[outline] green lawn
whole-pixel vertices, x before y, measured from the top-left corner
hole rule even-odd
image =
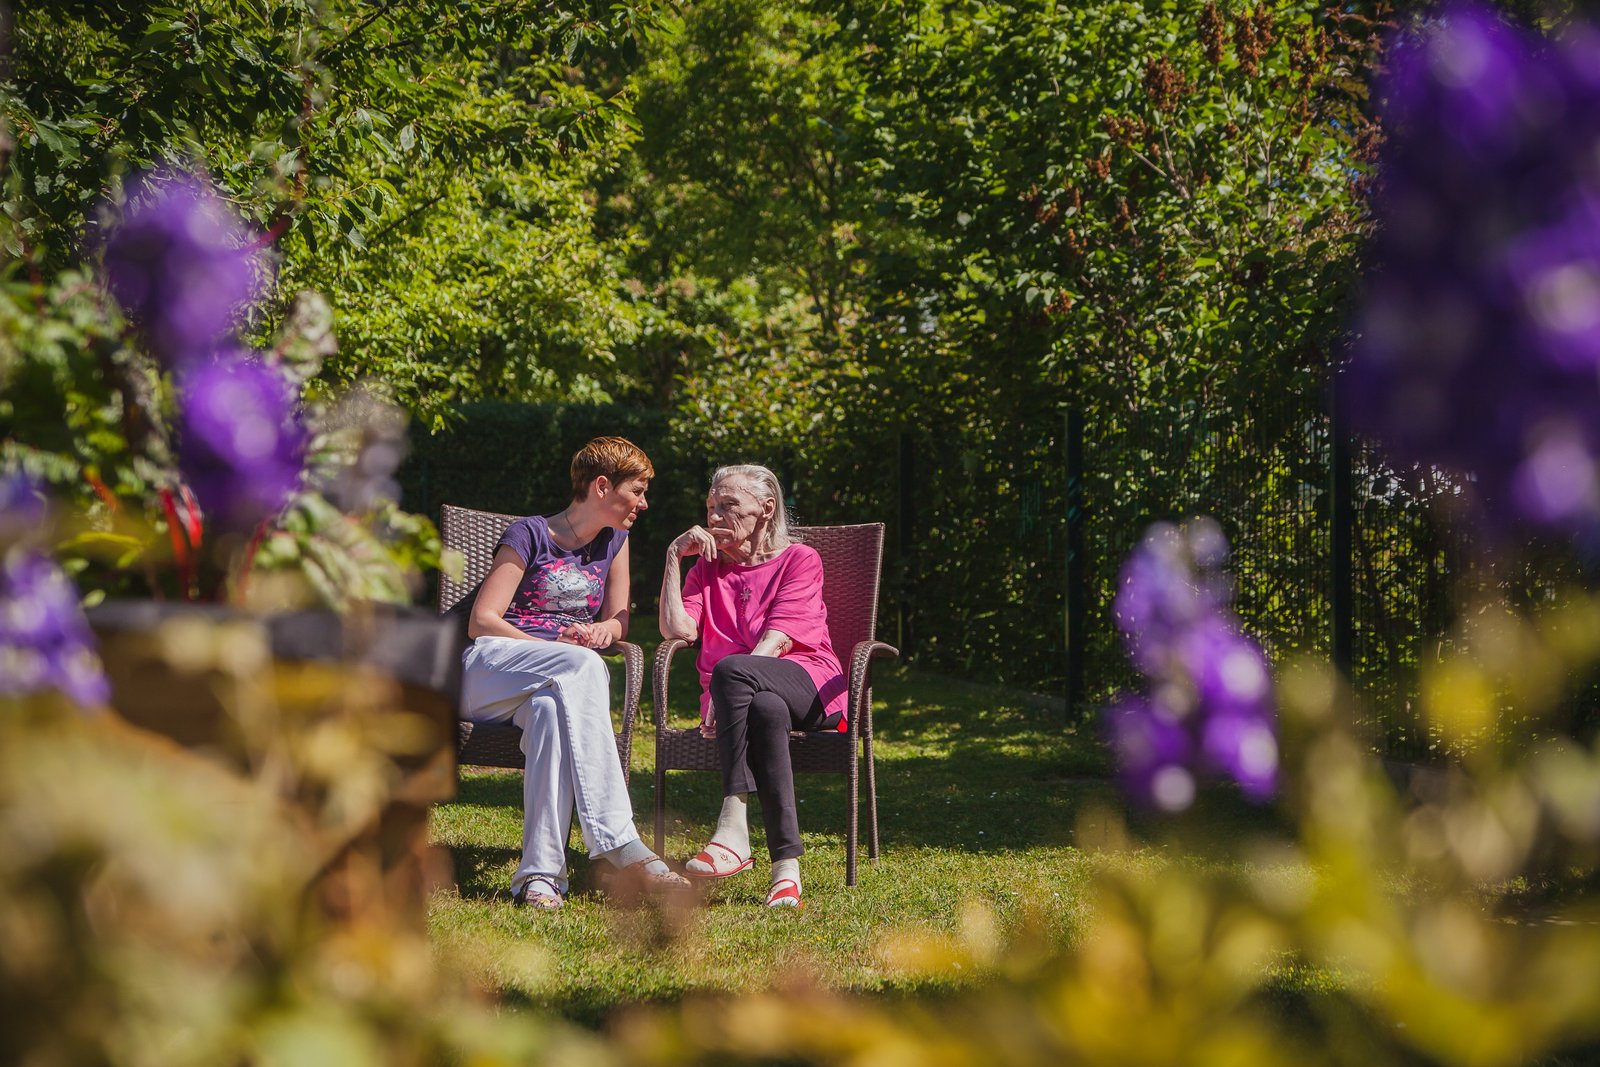
[[[875,721],[882,855],[875,866],[865,859],[864,830],[858,886],[844,887],[845,789],[840,776],[799,777],[806,909],[800,914],[763,908],[767,881],[759,812],[751,813],[758,867],[713,889],[692,909],[621,908],[591,887],[579,834],[573,834],[574,893],[560,912],[534,912],[511,905],[506,889],[520,849],[520,777],[517,773],[464,768],[458,800],[435,810],[432,835],[453,854],[458,886],[435,895],[428,920],[442,955],[463,962],[510,1003],[536,1004],[585,1023],[596,1024],[614,1007],[642,1001],[674,1001],[686,994],[770,987],[799,976],[833,989],[892,994],[937,992],[968,980],[941,967],[919,967],[904,946],[950,939],[1006,945],[1011,953],[1071,943],[1086,916],[1084,889],[1097,863],[1244,862],[1251,843],[1281,830],[1272,811],[1249,807],[1232,790],[1208,791],[1201,815],[1156,821],[1127,810],[1108,778],[1109,760],[1093,726],[1068,719],[1059,700],[959,681],[887,663],[875,669]],[[720,784],[715,774],[674,772],[669,778],[667,859],[680,863],[706,843],[720,803]],[[653,743],[648,682],[632,762],[632,794],[638,825],[649,841],[653,808]],[[1096,848],[1097,812],[1127,819],[1136,839],[1183,842],[1182,850],[1158,845],[1109,851]],[[692,722],[697,696],[691,662],[682,653],[674,666],[674,722]],[[1274,982],[1292,993],[1306,976],[1287,973]],[[650,657],[657,638],[635,632]]]
[[[718,887],[689,914],[618,908],[590,888],[578,836],[573,836],[576,892],[559,913],[535,913],[513,907],[504,893],[520,844],[520,779],[516,773],[465,769],[458,800],[435,811],[434,835],[455,857],[458,887],[435,895],[430,926],[445,952],[466,961],[510,1000],[539,1003],[586,1022],[598,1020],[610,1007],[640,1000],[675,999],[685,993],[769,986],[801,972],[829,987],[868,991],[926,990],[931,983],[901,962],[892,948],[898,934],[1039,939],[1071,940],[1083,915],[1082,890],[1094,859],[1072,843],[1080,813],[1116,798],[1105,780],[1105,756],[1091,729],[1065,721],[1060,706],[1031,695],[987,689],[890,666],[876,673],[875,699],[882,855],[875,867],[863,857],[858,886],[844,887],[844,783],[836,776],[802,776],[798,784],[805,844],[805,912],[767,912],[765,864]],[[705,843],[719,804],[719,783],[713,774],[674,773],[670,778],[667,858],[680,862]],[[653,732],[645,722],[636,736],[631,790],[640,827],[648,841],[653,804]],[[685,722],[692,715],[693,677],[684,658],[673,675]],[[753,819],[758,859],[766,857],[757,819]]]
[[[1134,865],[1141,874],[1171,863],[1302,879],[1309,871],[1263,869],[1262,840],[1288,835],[1274,810],[1250,807],[1232,790],[1210,789],[1188,817],[1156,819],[1127,809],[1107,779],[1106,754],[1091,727],[1067,721],[1058,704],[1025,694],[982,687],[892,666],[877,675],[876,712],[883,854],[876,866],[864,861],[858,886],[844,887],[843,783],[828,777],[801,777],[807,909],[799,914],[764,909],[765,867],[724,884],[692,908],[623,908],[589,887],[581,845],[574,835],[575,893],[560,912],[535,912],[511,906],[505,890],[520,843],[520,780],[516,773],[466,770],[457,802],[436,809],[433,835],[455,858],[458,886],[434,895],[428,921],[441,957],[468,968],[509,1005],[532,1005],[588,1026],[602,1026],[616,1009],[643,1002],[672,1003],[690,995],[769,988],[796,981],[887,998],[914,997],[937,1013],[942,996],[996,975],[996,970],[949,968],[952,958],[997,959],[1023,968],[1075,940],[1085,924],[1090,877],[1108,864]],[[1286,956],[1270,967],[1254,1000],[1308,1046],[1336,1038],[1353,1058],[1425,1063],[1395,1050],[1382,1029],[1339,1023],[1362,1018],[1341,976]],[[720,800],[712,774],[675,774],[671,779],[668,858],[679,862],[704,844]],[[647,838],[653,801],[652,731],[642,723],[633,760],[633,803]],[[1107,849],[1097,828],[1124,822],[1137,846]],[[1598,1051],[1586,1046],[1545,1066],[1600,1062]],[[692,676],[684,664],[679,713],[686,722],[693,706]],[[940,955],[944,944],[970,951]]]

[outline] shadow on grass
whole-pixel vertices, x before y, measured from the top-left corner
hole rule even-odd
[[[1110,775],[1110,759],[1094,721],[1068,716],[1060,701],[897,669],[884,672],[876,687],[875,719],[881,837],[885,847],[931,847],[979,853],[1071,845],[1080,817],[1100,808],[1126,817],[1135,837],[1153,839],[1176,832],[1223,845],[1239,837],[1282,834],[1287,827],[1274,811],[1247,803],[1235,789],[1220,786],[1203,790],[1193,814],[1177,819],[1129,810]],[[845,811],[843,783],[816,786],[806,781],[801,790],[822,811]]]
[[[881,665],[874,672],[874,720],[881,848],[930,847],[984,852],[1066,843],[1084,795],[1107,790],[1099,740],[1036,695],[1004,691]],[[668,834],[697,833],[711,826],[721,801],[717,774],[673,771],[668,776]],[[802,832],[844,838],[846,823],[846,784],[842,775],[798,775],[796,786]],[[653,769],[635,767],[633,794],[642,829],[647,829],[654,809]],[[672,689],[672,722],[683,725],[693,720],[697,695],[690,676]],[[868,819],[863,772],[861,841],[864,856]],[[650,727],[644,723],[644,760],[649,761]]]
[[[634,997],[621,1000],[603,983],[587,983],[580,981],[563,986],[560,996],[532,996],[522,991],[508,990],[502,997],[506,1005],[537,1012],[552,1012],[569,1022],[602,1033],[621,1024],[632,1010],[677,1010],[686,999],[722,999],[731,994],[677,986],[640,988]],[[871,992],[874,1002],[890,1009],[901,1003],[926,1013],[934,1011],[943,998],[953,1002],[980,983],[974,981],[956,982],[944,975],[890,980]]]
[[[506,902],[510,900],[508,881],[503,872],[508,866],[515,867],[519,854],[518,850],[510,848],[463,845],[455,845],[450,851],[454,864],[454,875],[459,894],[463,899],[490,902]]]
[[[1203,790],[1196,812],[1178,819],[1128,810],[1109,776],[1109,758],[1093,722],[1070,719],[1058,703],[1032,694],[1002,690],[892,667],[877,672],[874,711],[880,851],[921,848],[990,853],[1074,845],[1074,830],[1087,812],[1104,809],[1124,815],[1137,838],[1164,838],[1175,832],[1194,843],[1226,846],[1236,838],[1275,835],[1284,828],[1275,812],[1245,803],[1236,791],[1221,787]],[[721,802],[719,775],[708,772],[671,772],[668,776],[666,834],[694,838],[710,830]],[[846,826],[846,783],[841,775],[804,774],[796,778],[801,827],[804,833],[843,840]],[[650,724],[643,721],[629,787],[638,826],[648,844],[652,839],[655,793]],[[520,777],[513,772],[463,777],[458,801],[463,804],[520,806]],[[674,692],[674,722],[693,716],[693,686]],[[863,775],[861,847],[865,857],[868,819]],[[752,812],[753,828],[760,826],[758,812]]]
[[[477,771],[460,776],[457,798],[454,803],[465,805],[489,806],[520,805],[522,801],[521,792],[522,781],[520,772],[510,771],[498,772]]]

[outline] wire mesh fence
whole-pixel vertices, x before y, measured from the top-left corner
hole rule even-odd
[[[1236,609],[1245,626],[1281,665],[1300,653],[1338,659],[1361,694],[1376,745],[1394,755],[1418,754],[1433,742],[1416,717],[1420,665],[1439,654],[1475,557],[1441,505],[1460,489],[1442,475],[1401,477],[1366,446],[1335,449],[1336,431],[1320,382],[1239,408],[1208,407],[1200,400],[1176,412],[1170,403],[1131,406],[1112,419],[1033,421],[1008,428],[985,454],[902,435],[898,481],[918,496],[914,509],[901,508],[900,553],[909,557],[895,605],[905,622],[900,635],[920,661],[943,669],[984,673],[1068,696],[1070,714],[1082,719],[1137,680],[1124,655],[1112,613],[1120,565],[1151,523],[1211,516],[1229,537]],[[1548,567],[1499,579],[1529,591],[1550,582]],[[981,478],[996,490],[976,514],[970,483]]]
[[[1087,621],[1084,692],[1092,703],[1133,680],[1124,661],[1111,612],[1120,565],[1151,522],[1183,522],[1205,514],[1218,521],[1229,540],[1238,614],[1277,658],[1296,651],[1326,652],[1329,648],[1329,479],[1330,431],[1327,416],[1313,398],[1288,395],[1246,410],[1208,409],[1199,402],[1177,419],[1169,406],[1134,407],[1113,424],[1088,424],[1085,428],[1085,566]]]
[[[1348,670],[1381,748],[1398,755],[1418,754],[1437,744],[1416,714],[1420,673],[1444,655],[1459,606],[1489,592],[1524,605],[1554,598],[1562,585],[1584,581],[1565,550],[1526,555],[1516,567],[1489,568],[1454,516],[1462,487],[1436,472],[1397,472],[1372,449],[1340,443],[1320,380],[1229,408],[1207,397],[1134,399],[1113,414],[1089,417],[1041,406],[996,416],[982,425],[929,430],[877,428],[872,441],[773,451],[806,522],[887,521],[889,529],[880,633],[925,667],[1063,696],[1073,717],[1086,718],[1134,678],[1111,614],[1121,564],[1150,523],[1212,516],[1229,538],[1238,615],[1280,664],[1301,652],[1331,658]],[[617,410],[551,406],[514,410],[484,409],[455,437],[420,440],[406,472],[408,502],[429,512],[442,500],[504,511],[551,506],[562,499],[565,456],[592,432],[623,430],[646,444],[659,469],[637,580],[641,611],[650,610],[658,542],[695,520],[712,460],[677,440],[664,423]],[[530,460],[528,441],[542,443],[537,463]]]

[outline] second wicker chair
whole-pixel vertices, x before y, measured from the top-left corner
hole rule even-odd
[[[800,527],[790,530],[795,538],[818,551],[824,567],[823,599],[827,609],[831,641],[847,674],[849,689],[848,732],[792,733],[789,747],[796,773],[842,773],[847,779],[846,842],[846,885],[857,882],[857,853],[860,812],[861,769],[865,768],[868,856],[875,860],[879,852],[872,725],[871,662],[874,658],[899,656],[895,648],[874,639],[884,528],[882,523],[845,526]],[[659,854],[664,846],[667,772],[673,770],[719,771],[716,741],[702,738],[697,725],[684,728],[667,725],[669,675],[674,654],[689,643],[672,638],[663,642],[655,655],[653,671],[656,779],[654,846]]]

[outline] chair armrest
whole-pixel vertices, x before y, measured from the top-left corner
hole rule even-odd
[[[895,658],[900,655],[896,647],[874,640],[864,640],[856,644],[851,654],[849,682],[849,707],[851,712],[850,729],[853,733],[864,728],[870,735],[871,707],[865,696],[870,688],[871,660],[878,658]]]
[[[630,745],[640,706],[644,671],[644,658],[642,648],[634,643],[623,641],[617,641],[604,651],[620,653],[624,662],[625,676],[624,701],[621,733]]]
[[[669,674],[673,655],[681,649],[689,647],[690,643],[681,639],[671,638],[662,641],[656,651],[653,665],[652,678],[654,717],[655,725],[658,731],[665,728],[667,723],[668,691]]]

